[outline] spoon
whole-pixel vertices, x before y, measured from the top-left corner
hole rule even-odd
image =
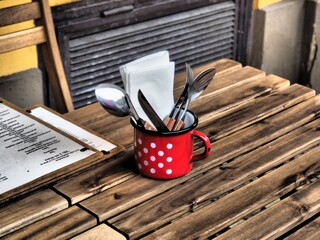
[[[98,101],[105,110],[111,114],[118,117],[124,117],[130,115],[136,124],[142,126],[146,129],[151,130],[155,130],[154,127],[144,120],[139,117],[134,107],[128,94],[120,87],[116,85],[107,83],[104,83],[97,86],[95,90],[95,94]]]

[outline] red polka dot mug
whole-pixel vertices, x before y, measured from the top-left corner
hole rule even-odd
[[[185,126],[182,130],[167,132],[159,132],[145,129],[141,126],[137,125],[132,121],[131,122],[134,128],[134,155],[137,167],[141,174],[152,178],[161,179],[170,179],[180,177],[186,174],[191,170],[193,161],[202,159],[208,156],[211,152],[210,141],[206,135],[199,131],[194,130],[198,123],[198,119],[196,115],[188,110],[185,122]],[[195,156],[193,152],[194,146],[193,138],[196,137],[203,141],[205,148],[204,152]]]

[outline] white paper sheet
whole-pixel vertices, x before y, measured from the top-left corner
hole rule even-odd
[[[76,162],[94,154],[95,152],[88,149],[83,152],[83,146],[27,116],[12,108],[0,103],[0,194],[20,186],[46,174]]]
[[[116,146],[102,138],[99,137],[70,122],[64,119],[41,107],[36,107],[38,108],[32,109],[31,114],[42,120],[59,129],[81,141],[101,151],[109,151],[115,148]]]

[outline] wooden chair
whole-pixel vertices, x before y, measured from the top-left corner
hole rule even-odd
[[[0,9],[0,27],[8,26],[14,24],[30,20],[35,20],[35,26],[32,28],[7,34],[0,36],[0,53],[10,52],[18,49],[34,45],[41,45],[45,67],[48,74],[49,82],[51,86],[58,111],[62,113],[74,110],[72,99],[63,67],[61,58],[56,38],[52,16],[51,9],[48,0],[37,0],[32,2],[6,8]]]

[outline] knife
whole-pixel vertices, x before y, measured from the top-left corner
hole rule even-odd
[[[152,107],[140,89],[139,88],[138,95],[138,100],[142,108],[150,120],[159,132],[169,131],[168,127],[165,124]]]
[[[131,115],[137,124],[144,127],[145,129],[150,130],[156,131],[156,129],[146,121],[140,118],[132,103],[130,98],[128,94],[126,92],[125,94],[125,99],[130,110]]]

